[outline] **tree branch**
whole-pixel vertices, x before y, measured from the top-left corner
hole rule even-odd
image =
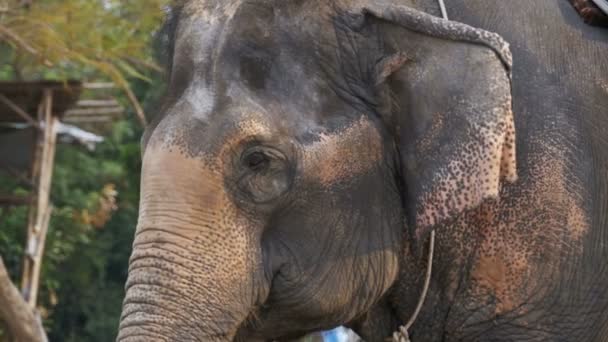
[[[124,58],[131,63],[135,65],[138,65],[148,69],[150,69],[159,73],[163,74],[165,71],[163,68],[158,65],[154,63],[139,59],[128,56]]]
[[[52,66],[51,62],[42,56],[40,55],[39,51],[30,45],[25,41],[17,34],[10,29],[5,26],[0,24],[0,36],[4,36],[7,40],[11,41],[16,44],[18,48],[22,49],[31,54],[35,56],[39,57],[43,59],[43,64],[48,67]]]
[[[4,321],[15,341],[24,342],[46,342],[47,338],[42,326],[39,321],[23,299],[19,291],[13,284],[7,272],[1,257],[0,258],[0,319]]]
[[[128,86],[123,88],[127,95],[130,101],[134,108],[141,125],[145,128],[147,125],[147,121],[142,107],[137,98],[130,88]]]
[[[35,48],[31,46],[20,37],[14,32],[8,28],[2,25],[0,25],[0,35],[1,35],[5,36],[8,40],[12,41],[22,49],[28,52],[29,53],[37,56],[38,52]]]

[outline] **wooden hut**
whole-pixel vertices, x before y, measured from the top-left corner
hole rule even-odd
[[[50,192],[55,152],[59,134],[72,136],[73,140],[101,138],[78,127],[65,124],[61,121],[87,127],[92,125],[107,126],[125,111],[115,99],[105,96],[101,99],[91,98],[80,100],[84,91],[92,92],[112,88],[113,84],[101,83],[82,83],[78,81],[36,81],[34,82],[0,82],[0,170],[28,185],[30,192],[24,196],[0,193],[0,206],[13,206],[24,205],[29,207],[28,213],[27,234],[21,284],[22,295],[29,306],[35,310],[38,292],[41,263],[52,206],[50,199]]]

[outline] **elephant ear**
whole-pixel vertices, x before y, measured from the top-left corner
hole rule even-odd
[[[407,203],[408,220],[418,238],[435,226],[481,204],[485,199],[498,197],[502,180],[514,182],[516,178],[515,135],[511,101],[511,56],[508,45],[499,35],[454,22],[441,19],[407,7],[389,4],[381,5],[382,1],[371,1],[362,7],[366,24],[372,21],[382,42],[386,55],[378,61],[375,72],[377,91],[384,99],[381,114],[397,136]]]

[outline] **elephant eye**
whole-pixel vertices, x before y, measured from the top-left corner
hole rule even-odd
[[[269,158],[262,152],[257,151],[259,152],[254,152],[247,155],[244,160],[246,167],[253,171],[259,171],[265,168],[269,163]]]
[[[266,146],[255,146],[243,152],[240,158],[236,183],[242,194],[246,195],[249,199],[255,203],[267,203],[279,197],[287,191],[291,185],[293,177],[293,170],[286,155],[278,149]]]

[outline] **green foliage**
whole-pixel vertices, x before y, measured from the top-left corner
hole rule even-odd
[[[47,323],[51,340],[58,341],[112,341],[117,329],[127,271],[127,263],[137,217],[137,201],[139,190],[139,171],[140,167],[139,144],[139,135],[134,122],[123,121],[116,124],[112,134],[104,144],[93,154],[86,153],[82,149],[66,148],[58,155],[56,185],[53,189],[58,198],[63,200],[61,208],[53,218],[48,245],[49,251],[45,260],[44,276],[46,289],[42,297],[50,308],[54,295],[58,301]],[[100,188],[109,183],[115,184],[118,194],[118,209],[101,229],[97,229],[79,220],[74,220],[74,212],[85,210],[94,211],[95,199],[101,197]]]
[[[140,159],[139,139],[142,132],[133,110],[127,118],[115,123],[105,141],[92,153],[79,146],[58,144],[51,195],[54,210],[51,218],[43,262],[39,303],[50,341],[112,341],[116,334],[126,279],[128,262],[138,211]],[[162,9],[168,0],[36,0],[28,7],[24,7],[21,0],[0,0],[0,79],[75,79],[95,81],[108,78],[127,90],[121,100],[133,102],[134,97],[147,106],[162,92],[162,76],[155,62],[151,43],[164,15]],[[28,212],[25,207],[0,208],[0,252],[15,283],[19,286]],[[29,190],[27,184],[17,182],[15,178],[0,172],[0,192],[4,194],[26,194]]]
[[[123,89],[128,101],[132,104],[141,122],[145,122],[144,113],[129,80],[138,79],[150,82],[149,71],[163,72],[155,61],[152,42],[164,16],[164,10],[171,0],[37,0],[33,1],[13,0],[0,0],[0,80],[58,79],[63,80],[72,79],[87,80],[103,78],[110,79]]]
[[[116,332],[127,271],[127,263],[137,217],[137,201],[139,189],[139,172],[140,166],[139,143],[140,132],[137,123],[128,120],[116,123],[110,136],[92,153],[80,147],[71,145],[58,145],[52,190],[54,210],[49,229],[42,272],[39,304],[46,319],[45,324],[52,341],[111,341]],[[0,251],[12,275],[17,279],[21,262],[27,217],[26,208],[19,207],[3,212],[0,233]],[[105,196],[102,190],[106,184],[113,184],[118,193],[116,211],[112,213],[111,219],[100,228],[80,218],[83,211],[93,213],[99,210],[100,200]],[[2,179],[3,188],[9,187],[11,179]],[[14,194],[25,190],[14,184]]]
[[[150,52],[152,34],[158,27],[163,17],[162,7],[167,4],[167,0],[38,0],[26,7],[21,0],[4,1],[6,10],[0,13],[0,38],[12,48],[0,55],[7,63],[0,64],[11,67],[17,76],[36,79],[45,78],[67,79],[100,72],[113,78],[122,85],[127,83],[124,76],[146,79],[145,71],[151,68],[158,69]]]

